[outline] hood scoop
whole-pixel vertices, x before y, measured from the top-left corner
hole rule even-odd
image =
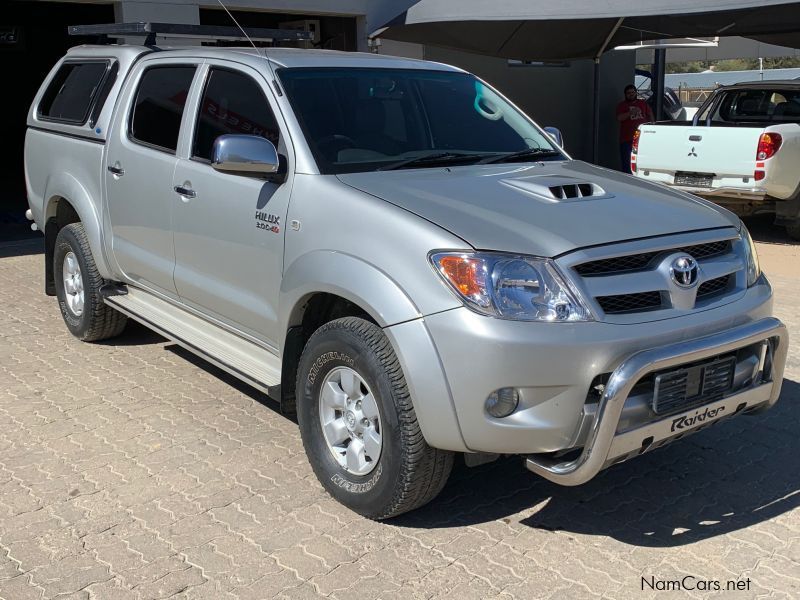
[[[538,176],[531,177],[499,180],[502,184],[533,196],[538,199],[550,202],[559,202],[577,200],[588,198],[596,199],[614,197],[597,184],[570,177]]]

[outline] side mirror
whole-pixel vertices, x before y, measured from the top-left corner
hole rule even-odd
[[[215,141],[212,150],[212,167],[218,171],[243,175],[251,175],[264,176],[277,174],[280,166],[280,160],[275,146],[268,140],[258,136],[226,134],[218,137]]]
[[[556,127],[548,126],[549,127],[544,127],[544,131],[555,141],[558,146],[563,148],[563,136],[560,130]]]

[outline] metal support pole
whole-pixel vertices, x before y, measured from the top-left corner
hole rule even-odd
[[[592,152],[592,162],[597,165],[599,157],[599,135],[600,113],[600,59],[595,57],[594,64],[593,89],[593,120],[592,127],[593,131]]]
[[[596,55],[594,61],[593,86],[593,109],[592,128],[593,132],[592,145],[592,162],[597,164],[599,157],[599,138],[600,116],[600,59],[602,55],[606,50],[609,44],[623,22],[625,17],[620,17],[614,24]]]
[[[664,120],[664,112],[663,107],[665,84],[666,48],[659,48],[654,50],[654,59],[653,70],[651,80],[651,89],[654,96],[654,116],[657,121]]]

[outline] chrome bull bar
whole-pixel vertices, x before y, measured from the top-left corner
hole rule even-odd
[[[788,331],[778,319],[770,317],[720,333],[639,352],[631,356],[613,371],[600,400],[595,419],[581,454],[573,460],[566,461],[547,456],[530,455],[525,461],[528,469],[558,484],[569,486],[582,485],[612,463],[626,458],[636,451],[643,452],[663,440],[693,431],[717,420],[755,406],[770,407],[776,403],[780,393],[788,349]],[[647,424],[630,432],[617,434],[618,425],[624,404],[635,384],[649,373],[704,359],[752,345],[765,341],[766,350],[762,353],[760,379],[752,385],[721,400]]]

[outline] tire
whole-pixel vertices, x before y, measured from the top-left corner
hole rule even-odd
[[[800,241],[800,220],[796,220],[789,224],[785,225],[786,232],[791,239],[796,241]]]
[[[61,228],[56,238],[53,260],[53,270],[55,278],[56,294],[63,319],[69,330],[75,337],[84,341],[98,341],[119,335],[125,329],[127,317],[104,303],[98,289],[106,282],[97,270],[83,225],[79,223],[74,223]]]
[[[352,510],[370,519],[386,519],[420,507],[435,498],[445,485],[453,464],[453,453],[428,446],[421,432],[401,367],[388,339],[379,327],[361,318],[347,317],[329,322],[318,329],[307,342],[299,362],[296,388],[297,398],[297,415],[303,444],[310,463],[318,479],[331,496]],[[330,438],[351,436],[336,447],[328,442]],[[376,451],[375,433],[380,436],[380,452]],[[358,423],[367,424],[361,431],[342,427],[359,427]],[[364,448],[364,453],[351,452],[354,448]]]

